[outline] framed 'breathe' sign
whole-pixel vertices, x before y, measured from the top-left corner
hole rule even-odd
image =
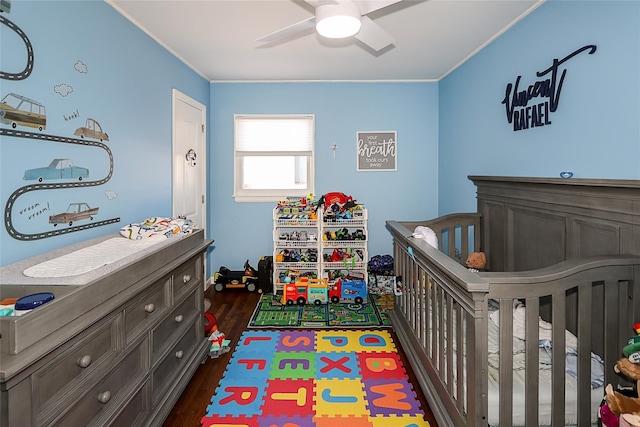
[[[357,171],[397,171],[397,143],[395,131],[377,131],[373,132],[369,131],[367,132],[357,132]]]

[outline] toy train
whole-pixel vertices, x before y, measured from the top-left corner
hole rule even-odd
[[[361,304],[367,301],[367,288],[365,280],[351,280],[339,279],[330,285],[326,279],[318,279],[301,277],[294,282],[284,283],[281,304],[292,305],[295,303],[299,305],[310,303],[318,305],[330,302],[335,303],[352,303]]]

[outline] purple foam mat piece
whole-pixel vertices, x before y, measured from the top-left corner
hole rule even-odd
[[[417,399],[416,394],[407,378],[391,380],[387,379],[364,380],[364,390],[366,394],[366,399],[368,403],[367,408],[372,416],[382,415],[384,416],[395,415],[399,416],[406,415],[415,415],[422,414],[420,407],[420,403]]]
[[[314,331],[306,330],[281,330],[280,333],[279,339],[276,350],[278,351],[297,352],[313,352],[315,348],[315,335]]]
[[[260,427],[287,427],[291,426],[304,427],[316,427],[315,423],[312,416],[282,416],[276,417],[272,415],[263,417],[258,420]]]

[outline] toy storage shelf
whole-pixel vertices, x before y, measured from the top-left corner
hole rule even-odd
[[[348,261],[346,262],[323,262],[323,270],[344,270],[353,271],[357,272],[366,268],[366,262],[358,262],[352,263]]]
[[[367,227],[368,213],[366,208],[361,206],[351,211],[348,217],[341,217],[332,213],[326,213],[322,211],[319,217],[320,224],[322,261],[321,262],[322,277],[332,281],[336,272],[340,272],[340,274],[350,276],[367,281],[367,265],[368,257],[367,244],[368,232]]]
[[[283,287],[279,277],[292,272],[296,275],[305,274],[319,277],[320,271],[318,238],[321,224],[310,207],[292,208],[280,208],[276,207],[273,211],[273,248],[273,290],[274,294]]]
[[[368,259],[367,244],[367,209],[361,206],[349,211],[349,218],[331,213],[326,216],[321,208],[313,216],[310,209],[301,208],[293,212],[276,207],[273,211],[273,285],[273,292],[276,293],[282,289],[281,277],[290,273],[297,275],[309,275],[324,279],[335,280],[336,273],[345,276],[354,276],[367,281],[367,263]]]

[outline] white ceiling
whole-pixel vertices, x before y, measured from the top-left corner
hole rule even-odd
[[[314,8],[302,0],[104,0],[202,76],[211,81],[369,81],[392,80],[438,80],[446,75],[541,4],[545,0],[406,0],[369,14],[370,18],[394,37],[396,43],[379,52],[374,52],[355,39],[339,40],[323,39],[312,29],[279,42],[267,44],[255,41],[265,35],[314,15]]]

